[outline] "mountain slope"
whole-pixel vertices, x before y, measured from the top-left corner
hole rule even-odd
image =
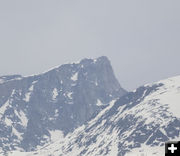
[[[56,135],[60,136],[65,135],[84,123],[90,119],[92,115],[96,114],[104,108],[108,106],[109,102],[114,99],[125,94],[126,92],[119,84],[115,77],[109,61],[106,57],[102,57],[93,60],[91,59],[85,59],[78,63],[66,64],[39,75],[24,77],[15,75],[13,76],[6,76],[0,77],[1,82],[0,85],[0,151],[9,151],[19,149],[30,151],[54,139]]]
[[[166,80],[160,81],[151,85],[146,85],[139,88],[134,91],[127,94],[116,101],[112,101],[110,105],[103,110],[93,119],[86,124],[78,128],[72,133],[68,134],[65,138],[40,148],[35,152],[28,153],[30,155],[41,155],[46,156],[51,155],[56,156],[60,155],[61,156],[100,156],[100,155],[107,156],[137,156],[141,155],[156,156],[160,156],[164,155],[164,142],[171,140],[180,140],[180,112],[179,114],[180,106],[180,75]],[[23,155],[27,155],[27,153],[22,153]]]

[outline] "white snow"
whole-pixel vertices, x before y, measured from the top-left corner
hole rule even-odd
[[[162,105],[166,105],[167,103],[168,110],[175,116],[180,118],[180,112],[179,114],[180,106],[180,76],[176,76],[178,77],[175,77],[160,81],[157,83],[161,83],[165,84],[161,87],[159,87],[159,90],[153,93],[145,99],[147,100],[145,101],[149,100],[153,100],[158,99],[158,101],[157,102]]]
[[[71,80],[76,81],[78,80],[78,72],[76,72],[71,78]]]
[[[37,80],[32,82],[33,85],[37,83],[39,81]]]
[[[7,102],[0,107],[0,120],[4,114],[6,110],[9,105],[9,100],[7,100]]]
[[[69,92],[68,91],[67,96],[70,100],[72,100],[72,96],[73,92]]]
[[[4,121],[7,126],[12,126],[12,122],[13,123],[11,119],[9,119],[6,117]]]
[[[23,135],[19,132],[13,127],[12,128],[12,134],[13,134],[18,137],[19,140],[22,140],[22,136],[20,135]]]
[[[55,110],[55,115],[53,116],[58,117],[59,113],[58,109]]]
[[[32,85],[29,89],[30,92],[32,92],[34,88],[34,85]]]
[[[21,109],[19,113],[20,115],[21,125],[25,127],[27,127],[28,120],[26,115]]]
[[[32,156],[32,153],[30,152],[25,152],[17,151],[13,151],[8,154],[11,156]]]
[[[58,92],[57,88],[55,88],[53,89],[52,100],[56,100],[57,96],[58,96]]]
[[[97,99],[97,101],[96,105],[99,106],[103,106],[103,104],[100,99]]]
[[[165,154],[165,146],[154,146],[154,147],[143,144],[142,145],[142,146],[138,148],[136,148],[126,154],[125,156],[164,156]],[[180,139],[178,138],[174,138],[176,139],[172,139],[171,141],[176,141]]]
[[[119,141],[118,137],[117,133],[118,134],[116,130],[113,130],[112,134],[114,135],[111,136],[111,140],[112,140],[109,146],[109,150],[110,150],[108,154],[108,155],[112,156],[110,155],[114,156],[118,156],[119,151],[118,148],[118,139]]]
[[[161,147],[159,146],[153,147],[145,145],[142,145],[142,147],[133,149],[133,150],[125,154],[125,156],[164,156],[165,154],[165,147]]]
[[[55,131],[49,131],[49,132],[51,136],[51,142],[56,142],[54,141],[60,140],[65,137],[64,136],[64,135],[62,131],[58,130],[53,130]]]
[[[25,98],[23,100],[27,102],[29,102],[32,92],[34,88],[34,84],[32,85],[31,86],[28,90],[29,91],[25,94]]]
[[[14,112],[16,115],[21,121],[20,125],[21,124],[25,129],[27,126],[28,120],[25,114],[21,109],[19,113],[17,110],[14,110]]]

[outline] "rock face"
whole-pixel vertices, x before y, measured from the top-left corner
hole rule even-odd
[[[151,85],[145,85],[125,95],[116,101],[112,101],[110,105],[104,109],[94,118],[84,125],[75,130],[74,132],[69,134],[63,139],[55,142],[35,152],[30,153],[29,156],[37,154],[40,156],[46,156],[50,155],[57,156],[59,155],[64,156],[69,156],[73,155],[78,156],[94,156],[98,155],[109,156],[147,156],[160,156],[165,155],[164,146],[164,142],[172,140],[180,141],[180,76],[172,78],[166,80],[160,81]]]
[[[103,109],[109,105],[110,101],[125,94],[126,92],[119,84],[115,77],[109,61],[106,57],[102,57],[95,59],[85,59],[78,63],[66,64],[39,75],[24,77],[17,75],[0,77],[0,151],[7,151],[19,149],[19,148],[28,151],[35,149],[38,146],[40,146],[52,139],[51,132],[57,131],[61,132],[65,135],[84,123],[97,114]]]

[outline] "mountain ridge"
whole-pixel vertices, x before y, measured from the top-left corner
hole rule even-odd
[[[45,156],[50,155],[57,156],[55,155],[68,156],[72,155],[81,156],[79,155],[87,156],[91,155],[93,156],[97,155],[128,156],[142,155],[155,156],[161,156],[165,154],[164,147],[164,143],[167,141],[178,139],[180,138],[180,119],[171,108],[175,101],[177,105],[176,108],[178,111],[180,106],[178,103],[180,102],[180,76],[171,78],[154,83],[142,86],[131,92],[125,95],[118,100],[112,101],[110,105],[103,110],[93,119],[86,124],[80,127],[73,132],[69,134],[63,139],[61,141],[57,141],[46,146],[41,148],[35,152],[29,153],[29,156],[36,154]],[[173,103],[170,102],[174,99]]]
[[[74,129],[88,121],[93,114],[96,114],[104,108],[108,106],[110,101],[126,93],[126,92],[120,85],[114,75],[110,62],[107,57],[102,57],[95,59],[84,59],[79,63],[65,64],[41,74],[25,77],[15,75],[9,76],[2,76],[4,82],[0,84],[0,146],[0,150],[5,151],[15,150],[16,148],[20,148],[26,151],[34,150],[37,146],[41,146],[50,140],[52,136],[52,131],[58,131],[59,136],[62,132],[65,135],[74,130]]]

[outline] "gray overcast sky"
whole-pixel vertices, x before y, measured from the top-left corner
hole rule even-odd
[[[93,58],[103,55],[108,56],[111,61],[114,71],[122,86],[126,89],[131,90],[141,85],[180,74],[180,0],[31,0],[27,1],[23,0],[0,0],[0,75],[11,74],[17,74],[28,75],[42,72],[54,66],[73,61],[77,61],[83,58]]]

